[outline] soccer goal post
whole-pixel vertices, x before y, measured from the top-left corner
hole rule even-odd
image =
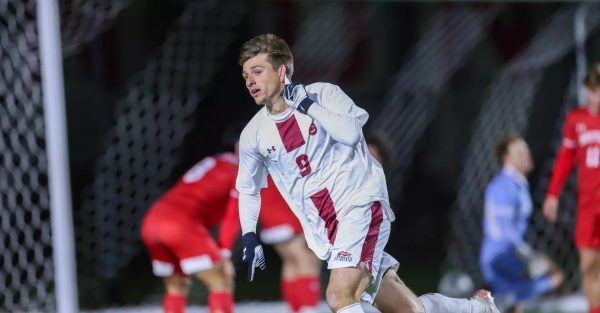
[[[57,312],[71,313],[78,311],[78,305],[75,256],[74,249],[70,176],[68,151],[66,118],[60,28],[58,6],[57,0],[37,1],[37,16],[39,36],[41,75],[48,167],[48,185],[49,189],[52,232],[52,242],[55,278],[54,283]]]

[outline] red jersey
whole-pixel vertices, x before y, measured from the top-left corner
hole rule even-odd
[[[563,186],[567,179],[575,159],[578,165],[578,187],[579,201],[580,205],[587,200],[582,198],[594,197],[595,193],[600,198],[600,177],[600,115],[594,115],[590,113],[587,107],[572,109],[567,116],[564,128],[562,146],[555,163],[552,178],[548,190],[548,195],[558,197]]]
[[[548,190],[548,195],[557,197],[568,176],[575,161],[578,165],[578,177],[577,218],[575,230],[575,245],[579,248],[600,248],[600,188],[600,142],[600,115],[591,114],[588,108],[578,108],[570,111],[566,118],[562,146],[555,162],[552,178]]]
[[[235,182],[237,174],[238,164],[238,160],[236,156],[231,153],[225,153],[203,159],[185,173],[179,181],[165,194],[156,202],[155,207],[163,207],[168,209],[172,213],[179,213],[183,214],[187,217],[201,222],[205,227],[210,228],[216,225],[222,220],[229,202],[234,202],[237,208],[237,193],[235,190]]]

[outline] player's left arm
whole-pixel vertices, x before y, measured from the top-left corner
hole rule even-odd
[[[315,94],[309,95],[304,85],[298,84],[290,84],[285,86],[283,94],[284,99],[292,106],[302,113],[306,114],[314,119],[325,128],[325,130],[336,141],[349,146],[356,146],[362,137],[362,128],[368,119],[368,113],[363,109],[357,106],[348,95],[346,95],[337,85],[322,83],[322,89]]]
[[[228,201],[226,209],[225,214],[220,227],[218,240],[222,255],[230,258],[232,249],[239,234],[240,230],[240,225],[238,209],[238,191],[232,188],[230,197]]]

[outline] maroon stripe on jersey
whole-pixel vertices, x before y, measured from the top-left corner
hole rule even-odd
[[[381,204],[379,201],[375,201],[371,207],[371,221],[366,238],[363,244],[360,261],[367,263],[368,269],[371,273],[372,269],[372,264],[374,252],[377,242],[379,234],[381,224],[383,220],[383,212]]]
[[[310,196],[311,199],[318,211],[319,215],[324,222],[327,229],[327,233],[329,241],[332,245],[334,243],[338,227],[337,215],[335,211],[334,205],[327,188],[326,188]]]
[[[290,118],[285,121],[276,123],[277,128],[285,148],[288,153],[300,147],[305,144],[299,125],[293,113]]]

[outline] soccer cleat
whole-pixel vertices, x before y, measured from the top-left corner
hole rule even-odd
[[[481,290],[476,291],[474,295],[471,299],[472,300],[477,301],[486,305],[489,310],[490,311],[486,310],[486,313],[500,313],[494,302],[494,300],[492,296],[490,291],[483,289],[479,289]]]

